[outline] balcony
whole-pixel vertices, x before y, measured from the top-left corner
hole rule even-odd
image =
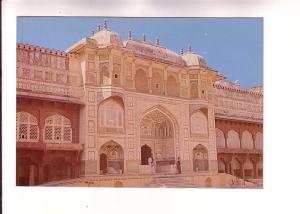
[[[243,154],[263,154],[263,150],[259,149],[240,149],[224,148],[217,148],[217,153],[228,153]]]
[[[84,147],[84,145],[83,144],[65,143],[50,143],[32,142],[17,142],[17,149],[30,150],[52,150],[71,151],[82,151]]]

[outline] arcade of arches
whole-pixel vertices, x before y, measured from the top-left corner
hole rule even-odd
[[[262,128],[260,124],[253,124],[237,122],[231,122],[220,120],[216,120],[216,142],[218,154],[218,171],[221,173],[226,173],[234,175],[243,178],[263,178],[263,160],[262,155],[263,143],[263,139]]]

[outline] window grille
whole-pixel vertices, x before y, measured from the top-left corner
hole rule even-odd
[[[39,138],[39,130],[37,120],[35,117],[27,112],[19,112],[17,113],[16,122],[16,137],[18,142],[38,142]]]
[[[45,121],[44,136],[44,141],[47,143],[71,143],[72,141],[72,132],[71,121],[67,118],[61,115],[56,114],[47,118]]]

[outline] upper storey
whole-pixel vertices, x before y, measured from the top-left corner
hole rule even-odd
[[[261,123],[263,120],[263,93],[262,86],[251,88],[247,90],[240,89],[240,86],[238,80],[234,83],[229,82],[224,80],[214,82],[214,92],[215,98],[214,96],[215,112],[216,116],[222,118],[238,120],[242,120]]]
[[[178,54],[160,45],[158,38],[155,44],[148,43],[145,34],[142,40],[137,40],[133,39],[130,30],[127,40],[123,41],[117,33],[108,30],[106,21],[102,30],[100,28],[89,37],[83,39],[67,49],[66,53],[79,55],[84,85],[88,85],[96,87],[105,87],[109,86],[118,87],[130,91],[166,96],[182,98],[198,98],[208,100],[212,89],[213,82],[222,78],[218,73],[207,66],[203,58],[190,50],[186,53]]]
[[[138,58],[142,58],[158,62],[172,65],[181,67],[200,68],[208,68],[205,61],[203,57],[192,52],[190,47],[188,52],[180,55],[175,52],[164,47],[159,44],[159,39],[157,39],[155,44],[147,43],[145,34],[142,41],[133,39],[130,30],[129,33],[128,40],[122,41],[121,37],[116,33],[107,29],[107,22],[105,22],[104,29],[100,30],[100,28],[89,37],[83,39],[76,43],[66,50],[66,52],[71,53],[77,52],[83,47],[95,49],[100,48],[118,48],[131,53]]]
[[[31,96],[59,100],[81,103],[80,100],[83,94],[82,87],[82,82],[80,72],[80,65],[78,60],[75,55],[71,55],[64,52],[49,49],[31,45],[21,44],[17,44],[17,95],[22,96]]]

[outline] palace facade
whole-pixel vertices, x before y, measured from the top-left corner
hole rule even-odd
[[[204,58],[189,50],[178,54],[160,45],[158,38],[155,44],[148,43],[145,36],[142,41],[133,39],[130,31],[127,40],[122,40],[118,34],[109,30],[106,21],[103,29],[99,29],[92,35],[81,40],[64,52],[25,44],[17,44],[17,103],[16,126],[16,184],[20,185],[97,186],[125,186],[132,187],[155,186],[163,182],[158,179],[171,179],[186,186],[229,187],[233,184],[262,184],[263,168],[263,86],[240,90],[239,82],[230,83],[219,73],[208,66]],[[154,159],[155,166],[149,166],[148,161],[149,156]]]

